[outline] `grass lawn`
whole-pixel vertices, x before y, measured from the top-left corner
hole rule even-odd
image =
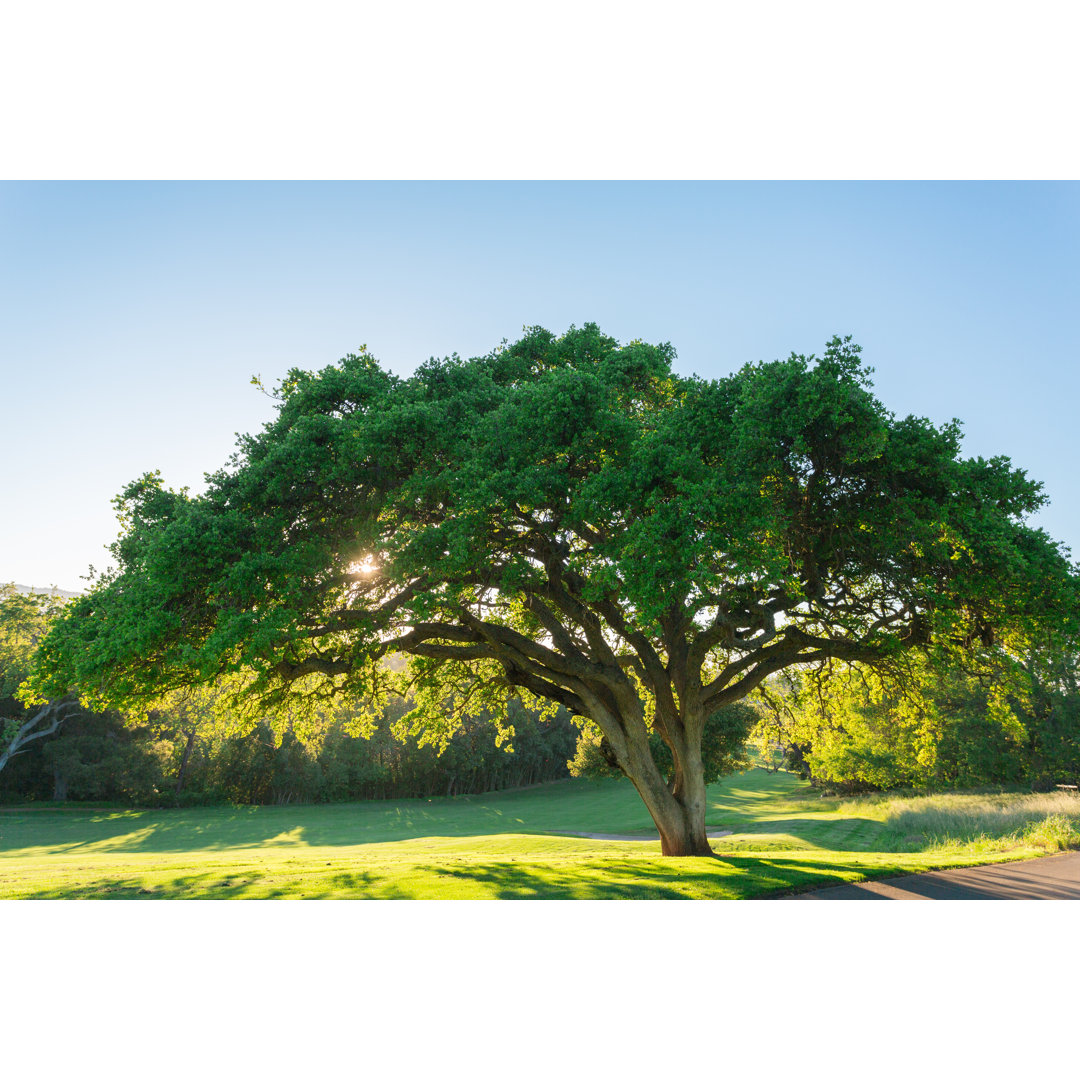
[[[317,806],[203,808],[182,810],[126,810],[58,808],[0,810],[0,898],[520,898],[587,899],[749,898],[886,875],[1044,855],[1059,833],[1024,829],[1013,803],[1031,796],[946,796],[931,800],[885,798],[822,799],[792,775],[752,769],[711,786],[708,826],[732,830],[732,835],[713,840],[718,859],[663,859],[657,842],[593,839],[564,834],[579,832],[656,836],[644,807],[628,781],[570,781],[490,795]],[[981,799],[979,816],[968,812],[963,827],[952,828],[964,815],[946,799]],[[989,820],[1001,800],[1011,800],[1007,836]],[[1062,817],[1046,798],[1027,817]]]

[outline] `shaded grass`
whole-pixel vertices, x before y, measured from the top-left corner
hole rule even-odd
[[[126,851],[180,852],[275,846],[336,846],[391,842],[423,836],[477,836],[519,832],[553,833],[582,831],[655,835],[650,817],[630,784],[618,781],[567,781],[525,789],[471,796],[310,806],[258,806],[194,808],[179,810],[104,810],[80,814],[43,810],[31,812],[0,811],[0,858],[5,850],[108,848]]]
[[[990,851],[977,840],[938,843],[931,838],[944,809],[925,800],[821,799],[793,775],[753,769],[710,787],[707,826],[730,829],[733,835],[713,841],[718,859],[663,859],[651,822],[632,786],[624,781],[570,781],[484,796],[304,807],[243,807],[140,811],[95,810],[76,814],[62,810],[0,811],[0,898],[576,898],[599,899],[751,898],[877,877],[1040,854],[1040,836],[1033,831]],[[566,835],[577,831],[640,835],[643,841],[609,841]]]

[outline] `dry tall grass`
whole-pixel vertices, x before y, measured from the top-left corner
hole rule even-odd
[[[910,798],[885,798],[876,805],[886,825],[907,845],[917,842],[927,850],[941,850],[974,844],[985,845],[988,850],[1001,850],[1024,843],[1052,850],[1080,847],[1080,797],[1065,791],[1043,794],[1002,793],[996,794],[942,794]]]

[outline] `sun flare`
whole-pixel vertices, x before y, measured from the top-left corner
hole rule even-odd
[[[367,554],[361,560],[351,563],[348,568],[349,574],[360,574],[369,577],[377,572],[378,565],[373,554]]]

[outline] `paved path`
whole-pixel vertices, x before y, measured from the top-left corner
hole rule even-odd
[[[782,898],[796,900],[926,900],[1019,899],[1080,899],[1080,851],[1018,862],[940,871],[826,888]]]

